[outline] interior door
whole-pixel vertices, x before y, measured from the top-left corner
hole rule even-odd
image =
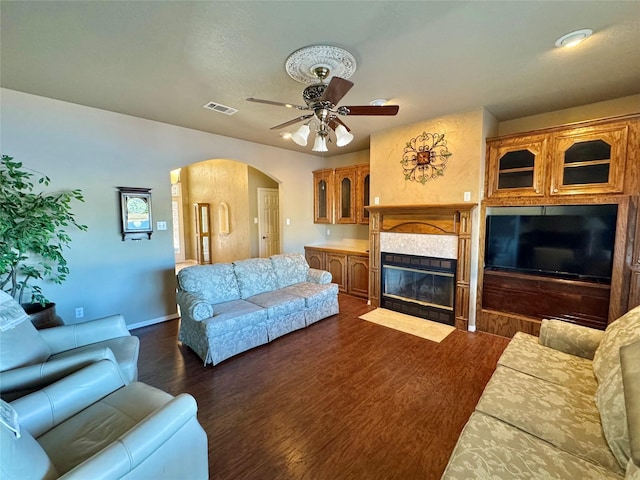
[[[265,258],[280,253],[279,209],[279,189],[258,188],[258,202],[259,244],[259,257]]]
[[[195,210],[196,226],[197,254],[197,260],[199,264],[208,264],[212,263],[211,255],[210,232],[210,207],[208,203],[199,203],[194,204]]]

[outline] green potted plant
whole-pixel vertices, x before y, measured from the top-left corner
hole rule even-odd
[[[41,287],[32,282],[38,280],[48,280],[58,284],[64,282],[69,272],[63,249],[69,248],[71,238],[64,228],[71,227],[84,231],[88,228],[77,222],[71,209],[72,200],[84,201],[80,189],[52,193],[34,192],[33,173],[37,173],[37,183],[45,186],[49,185],[50,180],[47,176],[25,169],[21,163],[6,155],[2,155],[0,163],[0,288],[15,298],[29,313],[49,305],[55,307],[43,294]]]

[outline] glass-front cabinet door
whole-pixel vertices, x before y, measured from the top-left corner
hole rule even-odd
[[[355,207],[356,191],[355,176],[356,170],[355,166],[335,168],[336,216],[336,223],[344,223],[351,224],[356,223]]]
[[[487,193],[488,197],[543,196],[544,168],[544,159],[547,153],[547,138],[543,135],[536,135],[523,137],[499,140],[487,143],[488,158],[487,183],[488,189]]]
[[[552,140],[553,150],[551,184],[551,195],[560,195],[584,193],[622,193],[624,188],[624,164],[626,157],[626,150],[628,131],[628,126],[622,122],[599,127],[579,128],[554,134]]]
[[[370,205],[370,168],[369,164],[356,165],[356,179],[357,183],[356,188],[356,222],[359,224],[369,224],[369,211],[364,208]]]
[[[333,210],[334,172],[332,169],[313,171],[314,181],[314,223],[333,223],[334,214]]]

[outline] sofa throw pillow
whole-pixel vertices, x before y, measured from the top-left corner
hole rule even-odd
[[[241,260],[233,263],[234,269],[240,290],[241,298],[245,299],[255,295],[276,290],[278,287],[278,281],[271,262],[269,258],[253,258],[251,259]]]
[[[270,257],[270,259],[274,268],[278,281],[279,288],[282,288],[299,283],[305,282],[307,279],[307,275],[310,268],[302,254],[278,254]]]
[[[228,301],[240,299],[240,290],[235,275],[232,263],[218,263],[211,265],[200,265],[184,268],[178,274],[178,284],[179,288],[187,292],[195,294],[203,298],[212,304],[222,303]]]
[[[30,321],[24,321],[12,329],[5,331],[0,331],[0,371],[3,371],[23,366],[35,364],[43,362],[47,360],[51,354],[49,347],[43,339]]]
[[[593,361],[593,366],[595,375],[599,383],[603,382],[619,363],[619,351],[621,347],[640,340],[640,305],[627,313],[609,325],[606,329],[601,342],[595,353]]]

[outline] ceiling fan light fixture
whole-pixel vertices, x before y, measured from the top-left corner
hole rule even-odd
[[[371,106],[382,106],[386,105],[387,101],[386,99],[376,99],[369,102],[370,107]]]
[[[559,38],[555,43],[555,47],[564,47],[569,48],[577,45],[583,41],[587,38],[592,35],[593,31],[590,29],[581,29],[569,33]]]
[[[336,144],[339,148],[347,145],[353,140],[354,136],[349,132],[347,130],[343,125],[338,125],[335,130],[336,138]]]
[[[313,145],[312,151],[319,152],[327,152],[328,150],[326,142],[326,137],[320,134],[318,134],[315,139],[314,146]]]
[[[310,128],[309,128],[308,124],[303,124],[297,131],[291,135],[291,139],[297,144],[301,146],[306,146],[310,132]]]

